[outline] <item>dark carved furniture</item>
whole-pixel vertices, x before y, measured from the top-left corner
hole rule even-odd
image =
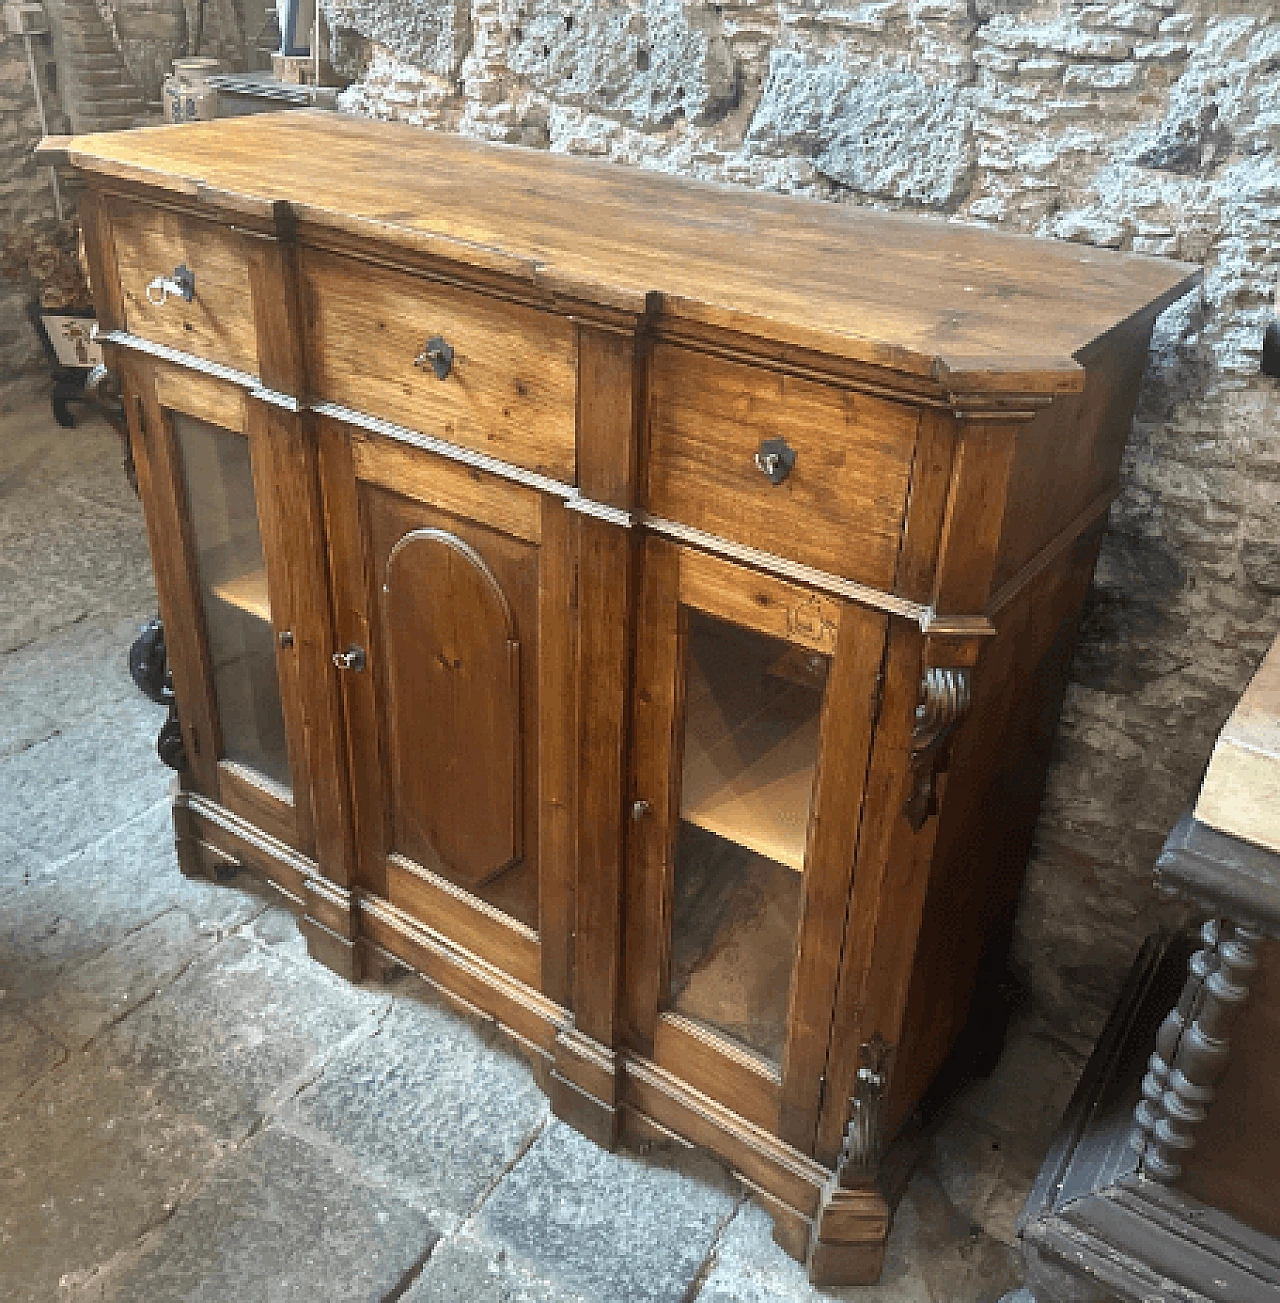
[[[889,1218],[879,1159],[949,1055],[971,1009],[999,976],[1081,605],[1112,496],[1155,316],[1196,282],[1191,268],[949,224],[782,198],[304,111],[50,143],[88,182],[82,213],[107,351],[125,383],[186,756],[174,809],[181,863],[192,873],[240,863],[273,882],[298,910],[315,956],[348,974],[388,953],[502,1023],[527,1052],[559,1115],[607,1145],[620,1132],[680,1136],[720,1153],[774,1214],[778,1239],[822,1282],[876,1279]]]
[[[1273,1303],[1280,1295],[1280,1000],[1280,851],[1211,827],[1198,816],[1210,817],[1271,843],[1280,837],[1280,802],[1274,801],[1280,752],[1280,640],[1217,745],[1196,812],[1185,815],[1168,839],[1156,867],[1159,885],[1211,912],[1196,945],[1158,937],[1148,942],[1088,1067],[1018,1225],[1037,1299],[1074,1302],[1118,1298],[1144,1303]]]

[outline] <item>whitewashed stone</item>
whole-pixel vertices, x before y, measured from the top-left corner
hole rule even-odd
[[[973,149],[969,115],[957,90],[925,81],[915,74],[850,67],[837,60],[810,61],[796,51],[777,51],[746,144],[750,149],[811,155],[818,170],[838,183],[867,194],[938,207],[951,207],[962,197],[972,164]]]
[[[1068,88],[1084,88],[1109,91],[1133,89],[1139,82],[1140,70],[1136,62],[1092,65],[1082,64],[1067,69],[1064,76],[1064,85]]]
[[[404,62],[441,75],[455,74],[470,45],[470,10],[466,0],[452,0],[414,5],[399,4],[392,0],[326,0],[323,9],[331,27],[351,29],[381,46]]]

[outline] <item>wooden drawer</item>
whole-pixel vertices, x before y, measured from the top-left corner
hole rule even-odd
[[[301,258],[313,362],[313,383],[319,397],[570,483],[575,482],[576,448],[577,336],[572,321],[532,308],[396,271],[370,266],[348,257],[307,249]],[[428,361],[415,363],[435,336],[453,350],[448,374],[440,379]]]
[[[253,375],[258,374],[258,356],[251,285],[242,240],[236,233],[211,222],[143,205],[114,204],[110,216],[127,330],[135,335]],[[148,299],[148,287],[159,276],[172,278],[180,265],[194,274],[194,295],[189,303],[179,294],[168,294],[162,304]],[[159,289],[151,291],[153,300],[161,297]]]
[[[918,413],[912,408],[800,378],[661,343],[654,349],[651,372],[647,509],[655,515],[880,589],[892,588],[918,425]],[[761,441],[782,437],[796,453],[794,469],[776,486],[754,463]]]

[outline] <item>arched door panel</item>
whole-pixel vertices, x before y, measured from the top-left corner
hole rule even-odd
[[[462,538],[441,528],[409,530],[391,548],[382,578],[382,604],[397,845],[412,858],[470,890],[484,886],[521,857],[523,817],[520,646],[512,609],[495,575],[478,552]]]

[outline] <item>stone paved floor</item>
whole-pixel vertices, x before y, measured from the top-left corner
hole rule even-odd
[[[32,402],[0,416],[0,1299],[186,1301],[464,1300],[479,1303],[756,1303],[829,1297],[877,1303],[991,1303],[1018,1283],[1011,1227],[1082,1061],[1031,1021],[1018,1026],[998,1072],[958,1100],[899,1209],[881,1286],[819,1294],[771,1240],[769,1219],[712,1159],[693,1151],[605,1154],[552,1119],[526,1065],[486,1024],[461,1018],[413,977],[352,987],[310,960],[291,917],[250,882],[205,886],[180,877],[173,854],[165,772],[152,747],[163,713],[132,689],[123,656],[137,624],[155,610],[141,514],[122,477],[116,437],[98,422],[63,432]]]

